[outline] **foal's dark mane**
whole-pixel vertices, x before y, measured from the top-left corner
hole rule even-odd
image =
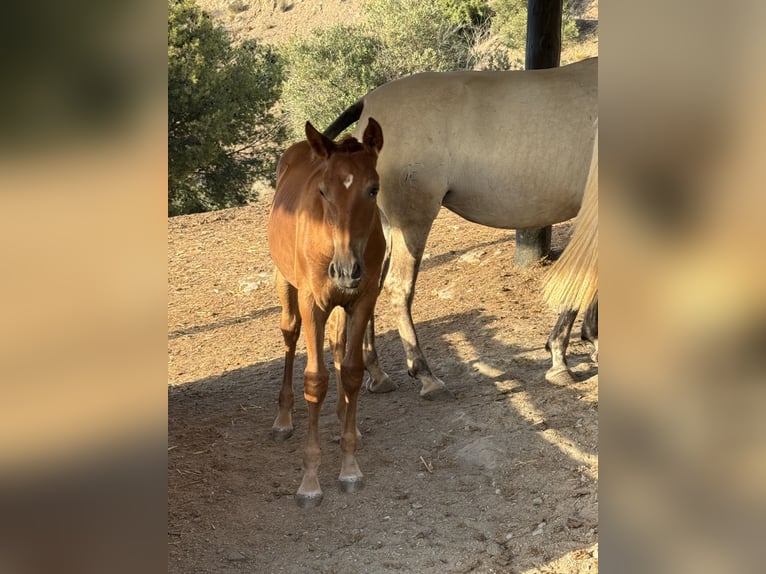
[[[337,142],[335,142],[336,151],[340,152],[349,153],[355,152],[364,150],[364,145],[352,136],[348,135],[344,137],[344,138]]]

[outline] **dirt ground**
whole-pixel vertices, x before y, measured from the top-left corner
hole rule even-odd
[[[323,455],[319,474],[325,497],[319,509],[301,510],[292,499],[300,481],[307,410],[300,391],[306,355],[301,341],[296,366],[296,432],[287,442],[275,443],[270,437],[282,372],[283,350],[265,235],[270,196],[249,207],[169,219],[168,561],[170,573],[309,573],[386,572],[447,573],[596,572],[598,568],[597,369],[589,360],[590,348],[573,335],[569,358],[578,382],[570,387],[554,386],[543,379],[550,360],[543,346],[556,316],[541,303],[539,292],[544,266],[522,271],[513,268],[513,232],[482,227],[443,210],[433,226],[417,286],[414,314],[420,340],[434,372],[455,393],[455,400],[431,402],[418,398],[419,384],[408,377],[402,349],[385,292],[379,300],[376,317],[381,364],[399,385],[395,393],[360,395],[358,423],[364,438],[358,457],[366,485],[360,493],[342,494],[335,484],[341,464],[333,382],[320,419]],[[553,231],[554,254],[559,252],[570,234],[570,224],[560,224]]]

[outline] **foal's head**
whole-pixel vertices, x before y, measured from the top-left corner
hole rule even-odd
[[[317,192],[321,194],[326,221],[331,225],[334,248],[334,254],[328,268],[328,275],[336,286],[345,290],[354,290],[359,286],[364,270],[364,254],[368,239],[373,229],[373,223],[377,213],[376,197],[379,189],[379,179],[376,169],[377,158],[383,144],[383,137],[380,125],[370,117],[361,142],[349,137],[336,143],[319,133],[310,123],[306,123],[306,136],[313,151],[323,162]]]

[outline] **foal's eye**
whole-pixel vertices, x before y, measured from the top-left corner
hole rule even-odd
[[[377,185],[375,185],[371,187],[369,193],[371,197],[376,197],[379,191],[379,186]]]
[[[321,196],[325,199],[327,199],[325,192],[324,186],[320,184],[319,187],[319,192]]]

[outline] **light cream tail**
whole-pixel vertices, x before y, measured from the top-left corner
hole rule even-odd
[[[552,266],[544,282],[543,298],[550,307],[558,311],[584,308],[593,300],[598,290],[598,132],[597,130],[594,146],[594,150],[583,200],[577,219],[572,237],[561,256]]]

